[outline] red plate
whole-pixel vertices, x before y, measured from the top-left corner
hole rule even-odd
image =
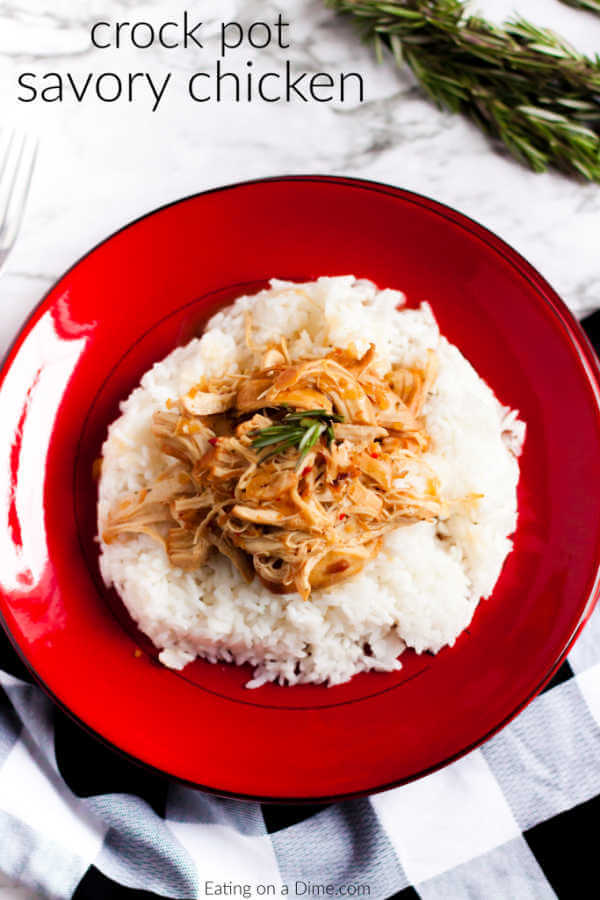
[[[600,482],[599,368],[582,331],[552,289],[530,265],[498,238],[460,214],[423,197],[382,185],[339,178],[299,177],[252,182],[197,195],[154,212],[113,235],[77,263],[48,294],[24,328],[3,369],[0,389],[1,611],[9,636],[41,684],[77,720],[120,750],[154,768],[208,790],[256,799],[328,799],[374,791],[421,776],[459,756],[492,735],[532,699],[562,660],[589,615],[597,597],[600,544],[597,486]],[[405,291],[411,303],[430,300],[444,334],[460,348],[505,404],[518,408],[529,426],[520,485],[520,520],[515,545],[492,598],[481,603],[472,625],[453,647],[435,656],[404,654],[402,672],[361,674],[346,685],[244,688],[247,670],[197,661],[179,675],[162,667],[99,579],[94,541],[95,493],[91,466],[118,405],[152,363],[200,331],[208,315],[238,294],[261,287],[269,276],[296,279],[350,273]]]

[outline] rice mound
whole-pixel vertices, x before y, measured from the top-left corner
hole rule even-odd
[[[424,302],[418,310],[404,309],[405,295],[347,275],[301,284],[272,280],[270,289],[242,298],[210,319],[204,334],[155,364],[121,407],[121,415],[111,426],[102,451],[102,473],[99,486],[98,520],[100,536],[110,508],[122,494],[143,488],[169,465],[157,447],[150,428],[153,411],[191,389],[201,378],[236,372],[252,361],[244,339],[244,314],[252,309],[254,341],[264,345],[285,335],[292,360],[323,355],[353,343],[361,354],[374,342],[379,355],[391,363],[420,364],[430,347],[438,354],[439,374],[423,412],[432,445],[424,457],[440,478],[442,494],[453,499],[471,493],[482,494],[475,517],[457,513],[444,523],[422,522],[404,525],[385,536],[381,552],[355,579],[313,592],[306,602],[298,594],[274,595],[256,578],[249,586],[226,558],[218,554],[193,573],[172,567],[162,546],[145,535],[125,535],[109,544],[101,542],[100,570],[107,586],[114,585],[134,620],[160,650],[160,661],[179,670],[198,655],[209,660],[251,664],[255,670],[249,688],[271,681],[289,684],[312,682],[342,683],[359,671],[400,669],[399,656],[406,647],[434,653],[453,642],[469,624],[479,600],[491,594],[511,545],[517,519],[518,458],[526,429],[514,411],[502,406],[458,349],[441,336],[430,306]]]

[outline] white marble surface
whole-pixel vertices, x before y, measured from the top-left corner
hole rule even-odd
[[[188,10],[209,25],[225,18],[273,20],[281,9],[291,24],[289,58],[298,69],[359,70],[365,76],[366,102],[356,106],[327,104],[194,104],[185,98],[184,83],[190,73],[213,62],[217,53],[214,37],[204,50],[98,50],[89,47],[89,25],[98,19],[159,21],[174,17],[185,8],[162,0],[57,0],[4,0],[0,5],[0,96],[2,100],[2,125],[16,123],[41,137],[40,151],[30,203],[20,237],[0,278],[0,353],[4,353],[26,315],[57,276],[92,245],[129,220],[158,205],[190,193],[237,180],[284,173],[336,173],[371,178],[419,191],[462,210],[505,238],[544,274],[575,312],[582,314],[600,305],[600,188],[553,174],[536,176],[494,148],[467,122],[436,110],[421,94],[409,73],[398,73],[391,64],[378,66],[348,25],[338,20],[319,0],[292,0],[283,4],[250,0],[189,0]],[[171,70],[179,81],[154,114],[142,100],[135,105],[64,102],[47,106],[16,103],[16,75],[21,71],[55,71],[84,75],[91,71],[150,71],[157,76]],[[566,8],[554,0],[480,0],[475,6],[497,21],[517,10],[535,22],[557,29],[588,53],[600,50],[600,19]],[[266,70],[280,66],[282,50],[231,54],[228,67],[242,72],[251,57]],[[29,897],[5,885],[0,877],[0,900]]]
[[[37,900],[43,895],[33,893],[25,888],[17,886],[9,879],[4,876],[0,873],[0,900]]]

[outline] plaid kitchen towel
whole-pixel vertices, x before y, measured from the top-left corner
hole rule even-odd
[[[0,775],[0,871],[52,898],[83,900],[149,900],[153,898],[329,896],[437,900],[529,900],[595,896],[597,877],[596,837],[600,813],[600,610],[598,606],[569,657],[542,694],[497,736],[459,761],[417,782],[367,798],[318,807],[274,807],[217,798],[173,783],[129,763],[88,736],[35,687],[4,636],[0,634]],[[585,322],[589,335],[600,346],[600,312]]]

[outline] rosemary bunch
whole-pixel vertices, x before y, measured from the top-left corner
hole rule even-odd
[[[485,132],[502,141],[511,153],[538,172],[550,166],[600,182],[600,58],[591,59],[579,53],[556,34],[519,19],[498,27],[477,16],[466,14],[463,0],[324,0],[329,6],[354,18],[365,39],[373,41],[379,59],[385,47],[391,50],[398,64],[406,63],[430,96],[439,106],[467,115]]]
[[[307,411],[291,412],[286,414],[279,424],[274,425],[251,432],[253,449],[260,450],[264,449],[268,451],[260,457],[260,463],[292,447],[296,447],[300,454],[297,464],[297,469],[308,453],[318,441],[322,434],[326,433],[328,444],[334,439],[333,423],[343,421],[343,417],[329,412],[323,409],[318,409]]]

